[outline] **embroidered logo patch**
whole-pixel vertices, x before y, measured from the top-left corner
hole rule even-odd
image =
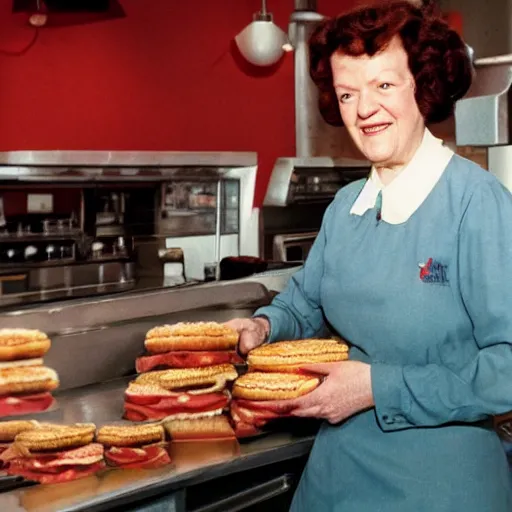
[[[427,262],[419,264],[420,270],[420,280],[426,283],[444,284],[448,284],[447,270],[447,266],[437,261],[430,257]]]

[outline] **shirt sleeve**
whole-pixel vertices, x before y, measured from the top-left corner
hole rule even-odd
[[[434,426],[450,422],[472,422],[481,420],[490,415],[501,414],[512,409],[512,195],[496,180],[486,180],[472,195],[462,218],[459,231],[458,252],[459,293],[464,307],[472,321],[474,339],[467,341],[478,346],[478,353],[468,364],[456,370],[437,364],[430,364],[423,366],[407,365],[403,366],[378,363],[372,364],[372,387],[378,421],[383,430],[398,430],[415,426]]]
[[[305,339],[317,335],[325,329],[324,317],[321,305],[321,283],[324,270],[324,251],[326,244],[326,233],[329,229],[335,206],[333,201],[325,212],[321,228],[312,246],[304,266],[293,275],[284,290],[274,298],[271,304],[258,309],[253,316],[264,316],[269,320],[270,326],[269,341]]]

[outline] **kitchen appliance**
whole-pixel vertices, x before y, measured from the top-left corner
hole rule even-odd
[[[273,168],[262,210],[262,257],[269,260],[289,262],[305,260],[320,228],[325,211],[339,189],[352,182],[368,176],[371,166],[368,162],[343,158],[317,157],[313,158],[279,158]]]
[[[474,60],[475,72],[472,86],[465,97],[456,103],[455,114],[456,142],[458,146],[479,146],[487,148],[488,170],[497,176],[508,189],[512,191],[512,116],[511,112],[512,102],[510,97],[512,82],[512,54],[478,59]]]
[[[317,12],[317,0],[294,0],[294,11],[290,16],[289,37],[294,50],[295,114],[295,136],[296,156],[279,158],[273,168],[262,210],[260,254],[263,259],[288,262],[305,260],[320,228],[325,210],[339,189],[353,181],[368,176],[371,166],[367,161],[357,159],[362,157],[351,141],[346,129],[328,125],[322,117],[318,107],[318,91],[309,74],[309,54],[308,41],[311,33],[324,16]]]
[[[0,154],[0,222],[5,224],[4,233],[0,234],[0,276],[25,275],[19,283],[25,287],[21,293],[7,293],[13,286],[2,287],[0,304],[71,297],[141,288],[155,288],[181,285],[204,280],[204,263],[214,263],[215,277],[219,277],[218,265],[223,256],[258,255],[258,212],[253,209],[256,162],[255,153],[14,152]],[[179,251],[179,262],[168,259]]]

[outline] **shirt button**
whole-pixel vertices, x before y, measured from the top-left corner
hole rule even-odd
[[[388,415],[384,415],[383,414],[382,419],[386,424],[390,424],[394,422],[393,421]]]

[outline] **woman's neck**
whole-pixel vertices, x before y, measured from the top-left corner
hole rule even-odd
[[[404,157],[400,159],[400,161],[396,163],[382,164],[384,165],[375,164],[375,168],[378,174],[381,183],[385,186],[389,185],[403,170],[410,163],[420,146],[423,140],[426,128],[423,126],[422,128],[409,146],[410,149]]]

